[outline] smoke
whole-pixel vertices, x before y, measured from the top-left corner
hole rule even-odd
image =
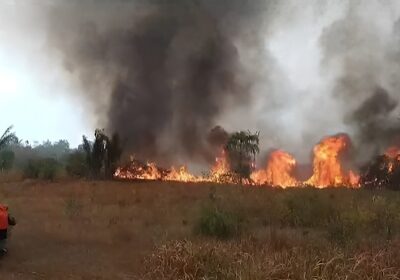
[[[210,160],[210,149],[214,147],[207,141],[208,133],[217,123],[217,118],[228,109],[233,111],[236,106],[249,106],[251,99],[250,85],[254,82],[252,77],[244,73],[238,45],[242,44],[255,51],[262,51],[264,47],[263,38],[264,22],[273,7],[266,1],[218,0],[132,1],[100,1],[73,2],[66,4],[55,4],[49,12],[49,33],[48,42],[62,55],[64,67],[83,85],[86,101],[99,117],[99,123],[104,124],[108,132],[118,132],[124,141],[126,151],[148,159],[169,160],[179,157],[186,157],[195,160]]]
[[[400,99],[400,86],[398,82],[400,71],[398,58],[400,53],[398,46],[400,35],[394,14],[394,2],[364,1],[349,1],[345,7],[344,15],[325,29],[320,39],[324,56],[323,63],[326,70],[334,76],[331,94],[340,109],[337,113],[342,116],[342,120],[351,136],[357,149],[358,161],[362,163],[381,153],[400,132],[399,109],[397,105]]]
[[[373,94],[362,103],[359,108],[355,110],[348,120],[350,124],[356,128],[356,136],[359,141],[359,150],[364,155],[364,159],[368,159],[373,155],[377,155],[382,152],[382,148],[387,148],[394,139],[400,135],[399,119],[392,115],[398,105],[398,103],[385,89],[377,87]]]
[[[210,161],[227,134],[223,128],[212,129],[219,124],[228,131],[249,129],[261,132],[262,150],[281,148],[293,154],[303,162],[309,161],[313,145],[325,136],[343,132],[350,135],[360,162],[380,153],[399,132],[400,70],[400,6],[396,0],[381,1],[377,0],[310,1],[226,0],[133,0],[69,1],[53,0],[45,10],[47,46],[61,61],[68,74],[68,78],[78,83],[83,90],[77,94],[82,96],[89,115],[95,115],[98,126],[121,135],[126,153],[163,163],[170,163],[179,160]]]

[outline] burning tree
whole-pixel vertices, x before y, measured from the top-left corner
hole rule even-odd
[[[103,176],[111,179],[117,167],[118,162],[122,153],[121,143],[118,134],[114,134],[111,139],[105,134],[104,130],[96,129],[95,132],[95,139],[92,144],[84,135],[83,138],[83,148],[86,154],[86,161],[89,168],[91,177],[98,178]]]
[[[259,153],[259,131],[253,134],[249,131],[241,131],[232,134],[229,138],[226,146],[229,156],[231,168],[235,173],[239,174],[241,181],[244,179],[250,179],[250,175],[253,168],[253,164],[255,160],[255,156]]]
[[[400,190],[400,148],[392,147],[387,150],[385,154],[378,156],[371,162],[366,165],[363,169],[362,182],[366,189],[379,189],[386,188],[396,190]]]

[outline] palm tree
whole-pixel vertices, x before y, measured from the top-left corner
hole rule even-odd
[[[245,178],[249,178],[251,170],[250,162],[252,157],[254,161],[256,156],[259,152],[259,131],[253,134],[249,131],[239,131],[231,135],[226,145],[226,149],[230,156],[231,165],[233,165],[233,171],[239,174],[241,178],[241,182]]]
[[[94,178],[98,178],[103,176],[106,178],[112,178],[113,175],[117,167],[118,162],[122,153],[122,149],[120,141],[118,134],[113,134],[111,139],[105,134],[104,130],[96,129],[95,132],[95,139],[93,143],[90,143],[87,138],[83,135],[83,142],[82,147],[85,152],[86,156],[86,161],[91,173],[90,176]]]
[[[12,132],[12,130],[13,126],[9,126],[5,131],[1,137],[0,138],[0,150],[2,149],[9,144],[13,142],[17,141],[17,138],[14,132]]]

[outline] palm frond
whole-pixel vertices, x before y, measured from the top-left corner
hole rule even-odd
[[[0,150],[12,142],[17,140],[17,138],[14,132],[12,132],[13,126],[9,126],[5,131],[1,137],[0,138]]]

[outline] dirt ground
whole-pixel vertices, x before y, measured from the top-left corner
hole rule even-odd
[[[157,183],[97,182],[74,181],[53,183],[24,181],[24,182],[0,183],[0,201],[8,204],[12,213],[17,219],[18,224],[12,231],[9,241],[9,255],[0,261],[0,279],[134,279],[139,274],[143,257],[157,245],[167,240],[184,238],[192,233],[187,221],[193,216],[192,212],[197,208],[192,206],[207,197],[209,188],[199,185],[195,186],[178,184]]]
[[[399,209],[400,193],[396,192],[341,189],[318,190],[314,189],[302,189],[284,190],[265,187],[259,188],[203,184],[193,184],[158,182],[133,182],[66,180],[56,182],[0,180],[0,202],[8,204],[12,215],[18,220],[10,235],[8,256],[0,260],[0,279],[152,279],[226,279],[227,272],[235,279],[334,279],[338,275],[353,275],[353,279],[399,279],[400,249],[400,222]],[[231,220],[230,216],[222,216],[228,222],[239,221],[245,231],[230,241],[226,241],[195,234],[195,227],[208,204],[217,205],[231,213],[236,213],[235,220]],[[246,272],[226,262],[230,257],[234,259],[241,256],[238,262],[248,263],[252,269]],[[247,278],[236,276],[244,272],[252,274]],[[368,255],[373,261],[364,261],[361,266],[358,260],[366,260]],[[191,277],[186,274],[189,265],[192,269]],[[215,225],[215,216],[211,216],[210,225]],[[275,272],[269,278],[264,276],[272,272],[270,265]],[[221,217],[221,213],[216,211],[216,216]],[[342,260],[340,265],[336,263],[338,259]],[[326,269],[320,269],[325,262]],[[336,270],[331,268],[333,262]]]

